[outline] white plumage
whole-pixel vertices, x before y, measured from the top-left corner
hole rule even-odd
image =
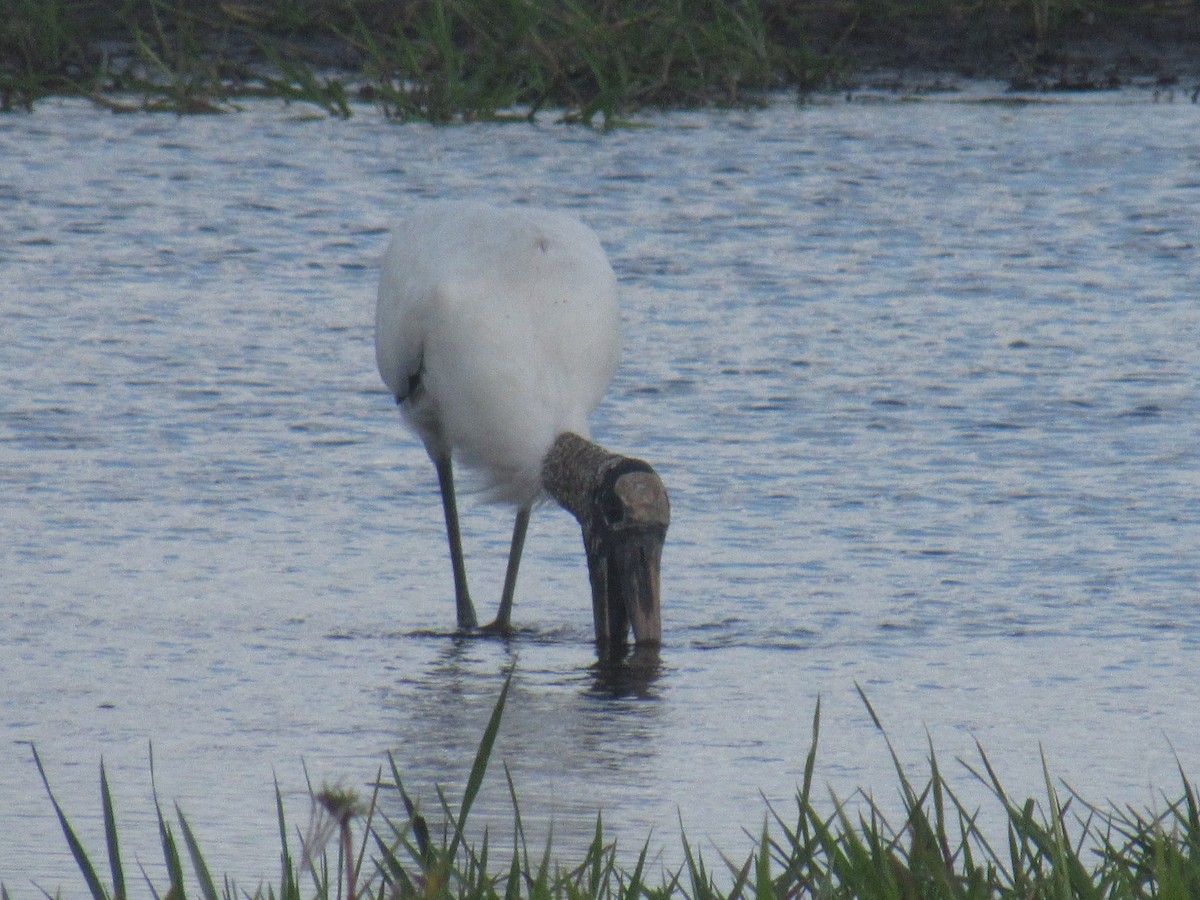
[[[536,209],[503,210],[470,203],[437,203],[418,211],[395,229],[383,266],[376,323],[378,367],[388,388],[399,398],[408,397],[410,380],[420,372],[420,389],[401,408],[433,456],[445,451],[482,476],[491,496],[523,506],[534,502],[542,491],[540,465],[556,436],[566,431],[589,437],[588,417],[610,384],[620,359],[620,334],[615,275],[594,232],[568,215]]]
[[[453,567],[459,628],[476,627],[462,555],[453,477],[454,459],[480,474],[491,498],[513,503],[517,509],[508,567],[497,620],[489,628],[507,634],[518,567],[531,508],[549,493],[580,520],[587,552],[598,643],[608,648],[622,645],[631,626],[639,643],[656,644],[660,641],[659,560],[669,518],[668,497],[656,473],[645,462],[610,453],[589,441],[588,417],[607,389],[621,357],[616,279],[595,233],[576,219],[561,213],[521,207],[500,209],[473,203],[434,203],[419,208],[396,227],[383,262],[376,318],[376,356],[380,374],[437,467]]]

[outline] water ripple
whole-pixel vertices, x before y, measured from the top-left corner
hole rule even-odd
[[[854,690],[864,684],[902,755],[924,759],[927,729],[943,755],[972,754],[978,737],[1014,791],[1041,789],[1039,745],[1088,799],[1134,800],[1177,773],[1169,737],[1189,771],[1200,767],[1191,745],[1200,723],[1186,698],[1200,679],[1200,479],[1200,319],[1195,302],[1196,111],[1189,104],[835,104],[653,117],[650,128],[602,132],[526,126],[397,127],[365,111],[347,122],[300,121],[269,103],[220,120],[101,116],[76,100],[1,119],[0,440],[6,629],[0,637],[0,779],[15,802],[0,813],[0,878],[55,885],[71,861],[46,855],[61,839],[19,741],[36,740],[69,809],[95,804],[95,758],[103,754],[120,797],[144,789],[143,748],[153,739],[161,795],[180,801],[194,826],[238,851],[209,861],[251,882],[278,866],[272,770],[290,797],[303,798],[302,756],[316,779],[369,779],[390,750],[415,790],[461,785],[504,672],[517,669],[499,756],[510,765],[530,833],[554,821],[555,846],[588,845],[597,808],[631,846],[697,820],[724,850],[761,814],[761,796],[789,796],[802,772],[816,698],[822,698],[822,778],[844,787],[895,785],[888,756]],[[595,666],[587,585],[575,522],[557,510],[538,510],[527,542],[511,642],[463,640],[452,633],[453,599],[432,466],[402,429],[374,371],[371,330],[376,267],[392,217],[412,199],[434,195],[569,206],[598,229],[622,278],[626,359],[594,425],[597,437],[654,461],[672,490],[673,526],[664,557],[666,644],[655,665],[614,670]],[[464,502],[464,528],[481,617],[495,608],[511,522],[508,513]],[[504,829],[513,818],[503,778],[480,795],[479,824]],[[150,819],[127,840],[152,847],[158,836]]]

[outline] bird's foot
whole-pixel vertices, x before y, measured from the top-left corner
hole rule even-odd
[[[497,618],[492,622],[482,626],[478,629],[480,633],[491,636],[510,637],[514,634],[510,621]]]

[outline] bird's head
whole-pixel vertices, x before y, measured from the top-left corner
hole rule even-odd
[[[574,434],[566,432],[558,437],[542,465],[543,486],[562,506],[573,513],[581,525],[592,591],[596,641],[603,654],[619,653],[627,643],[631,628],[637,645],[658,646],[662,637],[660,602],[660,558],[670,518],[670,503],[664,484],[648,462],[615,454]]]
[[[608,470],[592,490],[590,515],[581,520],[592,588],[596,638],[601,648],[621,648],[626,642],[631,627],[635,643],[641,645],[659,645],[662,637],[660,602],[660,559],[670,516],[669,498],[661,479],[647,463],[636,459],[623,458]]]

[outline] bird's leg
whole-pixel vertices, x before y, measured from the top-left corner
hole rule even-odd
[[[477,625],[477,620],[468,589],[455,496],[452,461],[448,453],[434,458],[444,510],[454,579],[457,621],[459,630],[474,630]]]
[[[486,626],[484,630],[504,634],[511,633],[511,613],[518,571],[531,511],[529,506],[520,506],[515,519],[503,590],[497,617],[493,622]]]

